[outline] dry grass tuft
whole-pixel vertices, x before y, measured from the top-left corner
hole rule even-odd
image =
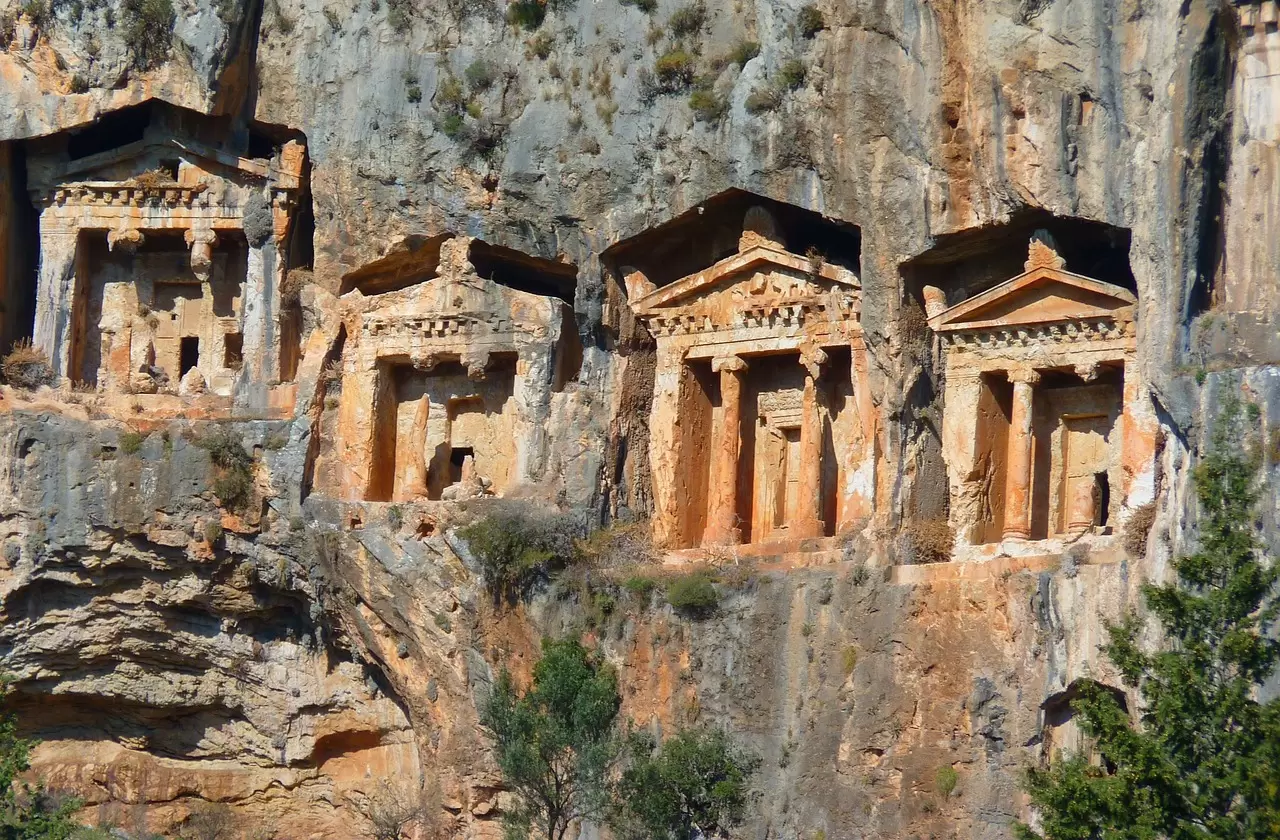
[[[0,372],[8,384],[20,388],[32,390],[41,386],[52,384],[54,377],[48,358],[43,351],[32,346],[30,340],[22,339],[15,343],[10,352],[0,362]]]
[[[955,535],[947,520],[939,518],[915,520],[906,524],[902,532],[910,556],[908,562],[916,564],[949,562],[954,547]]]
[[[1122,543],[1127,553],[1135,558],[1145,557],[1148,543],[1148,538],[1156,516],[1156,508],[1154,503],[1148,503],[1135,509],[1125,523],[1122,530]]]

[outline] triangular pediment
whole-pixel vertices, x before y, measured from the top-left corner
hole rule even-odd
[[[1130,291],[1119,286],[1054,268],[1041,266],[1034,268],[976,296],[940,312],[929,319],[930,325],[936,332],[951,332],[959,330],[1058,323],[1103,318],[1120,318],[1130,316],[1137,299]]]
[[[834,290],[853,292],[859,288],[856,276],[851,272],[838,266],[762,245],[756,245],[722,260],[702,271],[645,295],[634,306],[641,315],[686,307],[728,294],[740,299],[802,299],[827,294]]]
[[[221,172],[228,176],[241,176],[256,180],[269,179],[282,189],[296,188],[297,173],[281,170],[267,161],[241,157],[186,138],[169,137],[162,139],[145,139],[72,161],[64,166],[60,172],[51,173],[56,181],[66,183],[122,182],[121,173],[129,172],[135,177],[144,175],[151,170],[158,155],[187,159],[209,172]]]

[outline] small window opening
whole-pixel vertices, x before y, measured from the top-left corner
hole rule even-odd
[[[1082,92],[1079,96],[1079,102],[1078,125],[1088,125],[1091,121],[1094,101],[1090,95]]]
[[[224,339],[224,352],[223,367],[235,370],[240,370],[243,363],[243,335],[239,333],[227,333]]]
[[[1095,512],[1094,517],[1096,526],[1104,526],[1108,524],[1110,500],[1109,480],[1107,472],[1099,472],[1094,474]]]
[[[186,375],[189,370],[197,367],[199,359],[199,337],[182,337],[180,343],[180,378]]]
[[[472,447],[452,447],[450,457],[450,484],[456,484],[462,480],[462,469],[466,458],[471,456],[474,460],[474,452]]]
[[[177,182],[180,166],[180,159],[164,159],[159,162],[158,169],[166,174],[172,181]]]

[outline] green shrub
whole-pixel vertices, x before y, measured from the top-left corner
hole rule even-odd
[[[89,80],[84,76],[80,74],[75,74],[72,79],[70,85],[70,92],[73,94],[82,94],[88,92],[91,87]]]
[[[669,51],[658,58],[655,63],[655,73],[660,89],[666,92],[675,92],[685,89],[692,83],[694,76],[694,57],[683,49],[677,48]]]
[[[727,56],[730,62],[742,67],[751,60],[759,55],[760,51],[760,47],[759,43],[752,41],[744,40],[737,43]]]
[[[936,781],[937,792],[945,799],[953,792],[958,782],[958,776],[957,771],[952,767],[948,765],[937,768]]]
[[[619,0],[623,6],[633,6],[646,14],[650,14],[656,10],[658,5],[657,0]]]
[[[239,509],[251,498],[253,488],[252,459],[245,450],[241,439],[226,428],[219,426],[196,441],[197,445],[209,452],[211,460],[218,472],[213,483],[213,492],[224,506],[230,509]]]
[[[774,110],[781,104],[782,97],[777,88],[771,85],[767,85],[753,91],[745,100],[744,106],[748,113],[757,114]]]
[[[402,32],[409,29],[412,24],[413,5],[411,0],[387,0],[388,10],[388,22],[395,31]]]
[[[52,14],[53,9],[50,3],[45,0],[26,0],[21,7],[23,14],[38,28],[46,28],[53,20]]]
[[[120,434],[118,441],[119,450],[126,455],[132,455],[139,452],[146,437],[146,436],[138,432],[130,430]]]
[[[710,87],[694,89],[689,98],[689,105],[694,114],[696,119],[706,122],[714,122],[719,120],[728,109],[727,99],[719,95]]]
[[[327,23],[334,34],[341,30],[341,20],[337,12],[333,9],[329,7],[324,7],[323,13]]]
[[[465,92],[461,83],[456,77],[450,75],[441,80],[438,85],[436,95],[436,101],[439,108],[456,110],[460,109],[466,102]]]
[[[719,597],[710,574],[704,571],[695,571],[672,580],[667,586],[667,601],[677,611],[692,617],[703,617],[714,612],[718,606]]]
[[[439,126],[441,131],[446,137],[456,140],[462,136],[464,132],[464,123],[462,115],[454,112],[445,116],[440,122]]]
[[[510,24],[532,31],[540,27],[545,18],[546,10],[545,4],[536,0],[514,0],[508,5],[507,20]]]
[[[815,37],[817,33],[825,29],[826,25],[822,12],[813,3],[803,7],[800,12],[797,25],[802,36],[807,39]]]
[[[858,660],[858,651],[856,647],[852,646],[847,646],[842,653],[842,662],[844,673],[846,677],[852,675]]]
[[[465,76],[473,92],[482,92],[489,89],[497,78],[498,71],[491,63],[479,58],[465,69]]]
[[[411,83],[406,85],[406,98],[409,103],[414,104],[420,103],[422,99],[422,91],[420,87],[417,83]]]
[[[212,546],[216,545],[223,535],[224,530],[220,522],[213,520],[206,522],[203,528],[203,536],[204,540],[208,545]]]
[[[173,32],[176,18],[172,0],[124,0],[123,9],[124,37],[133,55],[133,64],[136,69],[145,70],[153,68],[167,60],[171,49]]]
[[[574,542],[580,531],[568,516],[550,515],[524,508],[508,507],[497,511],[459,530],[457,535],[464,541],[480,565],[485,584],[496,602],[520,600],[538,582],[547,578],[552,571],[562,567],[574,555]]]
[[[778,85],[785,90],[795,90],[803,86],[807,73],[805,66],[800,60],[792,59],[786,62],[779,68],[778,77]]]
[[[623,584],[624,589],[633,596],[646,604],[649,602],[653,592],[657,587],[657,583],[654,579],[642,576],[631,576]]]
[[[674,37],[680,38],[697,34],[705,24],[707,15],[706,7],[700,1],[680,8],[672,14],[668,26]]]

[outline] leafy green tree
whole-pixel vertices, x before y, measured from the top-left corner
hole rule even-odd
[[[620,750],[615,725],[620,703],[615,671],[599,661],[575,639],[557,641],[543,640],[541,660],[534,667],[531,686],[522,693],[504,669],[481,711],[481,721],[493,739],[499,765],[506,785],[518,797],[521,806],[504,815],[508,837],[525,839],[533,829],[548,840],[562,840],[571,824],[584,820],[598,820],[608,811],[608,775]]]
[[[1106,653],[1141,696],[1141,726],[1135,729],[1114,695],[1097,685],[1087,686],[1073,705],[1084,733],[1096,741],[1103,767],[1078,754],[1028,775],[1027,789],[1040,813],[1042,834],[1020,825],[1019,837],[1058,840],[1206,840],[1211,837],[1249,840],[1280,837],[1280,701],[1259,703],[1256,692],[1280,662],[1280,645],[1271,633],[1280,606],[1275,591],[1280,565],[1263,561],[1256,523],[1258,455],[1246,451],[1246,415],[1236,399],[1225,403],[1208,452],[1193,474],[1198,498],[1199,549],[1174,561],[1178,582],[1142,588],[1148,610],[1160,622],[1166,642],[1160,650],[1146,654],[1137,641],[1143,624],[1134,613],[1110,627]]]
[[[33,784],[19,781],[19,777],[30,768],[30,751],[36,742],[19,737],[15,716],[10,713],[0,714],[0,840],[65,840],[79,827],[70,816],[81,806],[78,800],[52,796],[41,783]],[[10,689],[7,682],[0,680],[0,695],[7,695]]]
[[[681,731],[654,751],[647,739],[633,735],[630,741],[633,762],[622,774],[618,787],[620,814],[616,820],[623,831],[658,840],[689,840],[698,836],[717,837],[739,822],[749,797],[748,781],[758,765],[758,758],[735,746],[722,729],[700,727]]]

